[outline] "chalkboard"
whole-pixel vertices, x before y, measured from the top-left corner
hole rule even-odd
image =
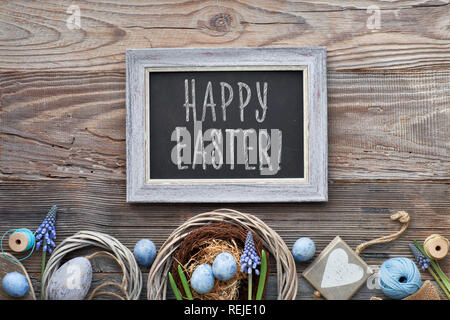
[[[127,202],[173,203],[178,202],[196,203],[277,202],[326,201],[328,196],[327,173],[327,101],[326,78],[326,48],[273,47],[269,48],[170,48],[130,49],[126,53]]]
[[[160,72],[148,70],[149,102],[149,149],[149,179],[262,179],[285,178],[304,178],[304,141],[303,70],[278,70],[254,70],[238,71],[222,70],[218,71],[208,70]]]

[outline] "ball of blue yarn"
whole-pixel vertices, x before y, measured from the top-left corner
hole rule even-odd
[[[415,263],[407,258],[399,257],[397,258],[393,258],[386,261],[381,265],[379,272],[379,281],[382,291],[391,298],[396,299],[402,299],[416,292],[422,285],[421,275]]]

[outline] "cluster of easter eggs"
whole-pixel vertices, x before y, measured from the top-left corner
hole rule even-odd
[[[83,257],[78,257],[70,260],[63,264],[52,276],[49,281],[48,290],[48,298],[51,300],[80,300],[84,299],[88,292],[92,281],[92,267],[90,261]],[[16,298],[25,297],[28,293],[30,288],[27,280],[24,275],[17,272],[11,272],[4,276],[1,283],[3,291],[9,295]]]
[[[92,279],[92,267],[90,261],[83,257],[77,257],[66,262],[53,274],[49,281],[48,290],[48,298],[52,300],[80,300],[84,299],[90,287]],[[29,291],[29,284],[24,275],[17,272],[12,272],[5,275],[2,280],[2,290],[12,297],[18,298],[26,296]]]
[[[230,253],[226,252],[223,252],[216,256],[211,268],[210,264],[202,264],[196,267],[191,277],[191,286],[197,293],[201,294],[205,294],[211,291],[214,285],[216,279],[224,281],[231,279],[235,275],[237,267],[236,261]]]

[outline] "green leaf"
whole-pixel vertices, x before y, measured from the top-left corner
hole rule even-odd
[[[257,292],[256,299],[257,300],[261,300],[262,298],[263,293],[266,279],[267,269],[267,259],[266,254],[264,250],[262,250],[261,257],[261,263],[260,274]]]
[[[426,258],[430,259],[430,262],[431,266],[434,270],[434,271],[439,277],[443,284],[443,291],[446,293],[447,297],[450,291],[450,283],[448,279],[442,271],[436,262],[427,255],[422,245],[415,240],[414,241],[414,242],[416,246]],[[429,272],[433,275],[432,269],[428,268]],[[437,281],[438,283],[439,285],[439,281]]]
[[[429,273],[430,273],[441,288],[443,292],[444,292],[448,299],[450,299],[450,294],[442,283],[437,275],[433,272],[432,268],[428,268]]]
[[[193,300],[193,297],[190,290],[189,285],[186,278],[184,273],[180,265],[178,265],[178,271],[182,284],[188,300]]]
[[[169,271],[169,281],[171,285],[172,290],[176,298],[176,300],[182,300],[182,297],[180,292],[175,282],[171,273]]]

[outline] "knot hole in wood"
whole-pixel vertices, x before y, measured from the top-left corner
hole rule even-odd
[[[233,22],[233,18],[230,14],[224,13],[218,13],[211,18],[209,22],[211,28],[212,28],[219,32],[228,32],[231,26],[232,20]]]
[[[230,8],[213,6],[209,6],[201,10],[199,14],[200,16],[198,20],[198,26],[200,30],[209,35],[216,37],[227,36],[227,41],[232,40],[236,38],[240,35],[243,30],[243,27],[241,23],[241,17],[234,9]]]

